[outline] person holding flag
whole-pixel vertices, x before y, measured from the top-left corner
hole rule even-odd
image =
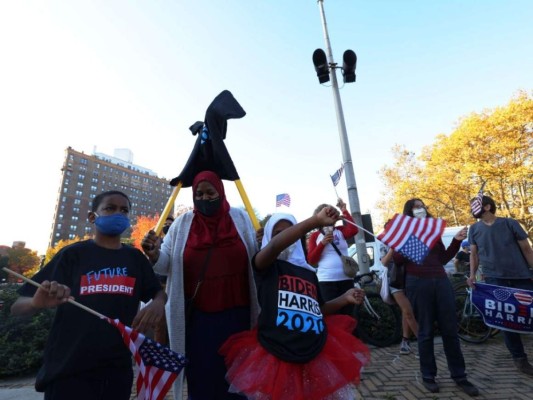
[[[226,378],[230,383],[232,391],[243,394],[248,399],[277,400],[297,400],[354,399],[355,387],[359,382],[361,368],[370,361],[370,352],[366,345],[352,334],[357,322],[353,317],[343,315],[331,315],[347,304],[362,304],[365,294],[363,290],[352,287],[336,299],[325,301],[322,296],[315,271],[306,261],[301,240],[309,230],[336,224],[339,214],[334,207],[325,207],[317,214],[298,223],[292,214],[274,213],[265,225],[261,249],[253,258],[254,274],[258,289],[257,294],[261,308],[257,324],[254,329],[232,335],[221,347],[220,353],[224,355],[228,371]]]
[[[166,296],[149,262],[142,252],[132,247],[121,243],[121,234],[130,226],[129,215],[131,204],[129,198],[121,191],[108,191],[95,196],[88,219],[96,228],[94,239],[77,242],[61,249],[32,279],[42,285],[38,289],[26,282],[19,290],[20,296],[10,309],[13,315],[30,315],[43,308],[57,308],[45,350],[43,364],[37,375],[35,387],[38,392],[44,392],[45,400],[130,400],[133,378],[132,357],[118,330],[104,319],[100,319],[69,302],[74,296],[78,303],[97,312],[144,332],[157,325],[164,316],[164,307]],[[140,301],[147,302],[153,300],[139,312]]]
[[[466,280],[470,287],[475,288],[476,278],[476,273],[479,267],[483,265],[483,275],[487,284],[533,291],[533,273],[531,269],[533,265],[533,250],[528,241],[528,235],[516,220],[509,218],[502,218],[496,217],[496,205],[493,199],[481,193],[471,201],[471,209],[473,216],[480,219],[471,226],[469,232],[470,254],[470,277]],[[527,375],[533,376],[533,367],[529,362],[519,333],[503,330],[505,343],[513,358],[516,368],[521,372]]]
[[[406,272],[406,281],[405,290],[414,312],[415,318],[419,326],[417,339],[419,355],[420,368],[423,386],[432,393],[439,392],[439,386],[435,380],[437,369],[434,351],[435,321],[440,332],[451,377],[464,392],[471,396],[477,396],[480,392],[467,378],[464,358],[461,349],[457,329],[455,299],[452,286],[443,266],[452,259],[459,249],[462,240],[466,239],[467,227],[457,233],[449,247],[445,248],[440,236],[430,242],[432,246],[423,252],[415,247],[412,255],[409,245],[402,246],[400,250],[393,253],[393,262],[399,265],[404,264]],[[417,197],[406,201],[403,210],[403,216],[419,219],[428,219],[432,217],[423,201]],[[431,236],[435,233],[433,228],[439,226],[443,227],[438,220],[433,221],[427,220],[426,230],[422,236]],[[386,232],[393,225],[391,220],[387,227]],[[386,233],[381,235],[377,239],[387,237]]]
[[[324,227],[311,233],[308,242],[308,253],[307,258],[310,264],[317,267],[317,275],[324,300],[328,301],[338,297],[353,287],[353,277],[351,278],[344,273],[341,255],[348,256],[348,248],[347,239],[353,238],[357,234],[358,229],[355,225],[349,224],[344,225],[340,225],[324,226]],[[346,203],[339,197],[337,204],[341,211],[343,218],[354,223],[353,219],[347,208]],[[352,315],[354,306],[349,304],[338,311],[339,314]],[[314,210],[314,215],[319,214],[321,210],[327,207],[334,208],[327,204],[321,204]]]

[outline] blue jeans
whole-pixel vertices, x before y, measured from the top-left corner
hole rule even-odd
[[[514,359],[526,357],[526,355],[520,334],[518,333],[506,331],[502,331],[506,345],[511,354]],[[495,285],[514,288],[524,289],[529,290],[533,290],[533,280],[529,279],[505,279],[497,278],[485,277],[485,283]]]
[[[434,352],[435,321],[437,323],[442,339],[445,354],[451,378],[458,381],[466,378],[465,363],[457,332],[457,319],[455,311],[455,298],[452,286],[447,277],[437,278],[421,278],[409,275],[406,278],[406,293],[412,306],[414,314],[419,326],[418,341],[421,374],[423,378],[434,379],[437,373],[437,367]]]

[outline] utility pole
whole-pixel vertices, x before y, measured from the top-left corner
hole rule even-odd
[[[363,226],[357,189],[354,170],[351,155],[342,106],[336,73],[337,65],[334,61],[330,42],[324,10],[323,0],[318,0],[327,54],[327,59],[322,49],[317,49],[312,56],[320,83],[326,82],[331,79],[335,107],[340,140],[346,181],[347,185],[348,197],[349,204],[353,219],[358,226]],[[363,230],[360,229],[355,238],[355,242],[357,251],[357,258],[361,274],[369,272],[370,266]],[[351,50],[346,50],[343,57],[343,65],[342,70],[344,77],[344,82],[355,82],[355,65],[357,59],[355,53]]]

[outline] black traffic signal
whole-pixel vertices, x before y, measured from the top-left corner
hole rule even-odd
[[[330,81],[329,68],[325,52],[321,49],[316,49],[313,54],[313,63],[315,67],[320,84]]]
[[[344,83],[350,83],[355,82],[356,78],[355,69],[356,67],[357,57],[354,51],[350,50],[346,50],[343,55],[343,64],[342,71]]]

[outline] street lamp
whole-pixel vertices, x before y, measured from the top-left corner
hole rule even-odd
[[[343,64],[342,68],[334,62],[328,33],[323,4],[323,0],[318,0],[326,46],[327,54],[321,49],[315,50],[312,57],[318,79],[321,84],[327,82],[331,79],[339,133],[345,174],[347,186],[349,203],[353,218],[355,222],[358,226],[363,227],[362,219],[354,171],[340,96],[336,73],[336,69],[340,68],[342,71],[344,83],[350,83],[355,82],[356,78],[355,71],[357,59],[355,52],[351,50],[346,50],[343,55]],[[360,229],[355,238],[359,268],[361,273],[368,273],[370,268],[363,230]]]

